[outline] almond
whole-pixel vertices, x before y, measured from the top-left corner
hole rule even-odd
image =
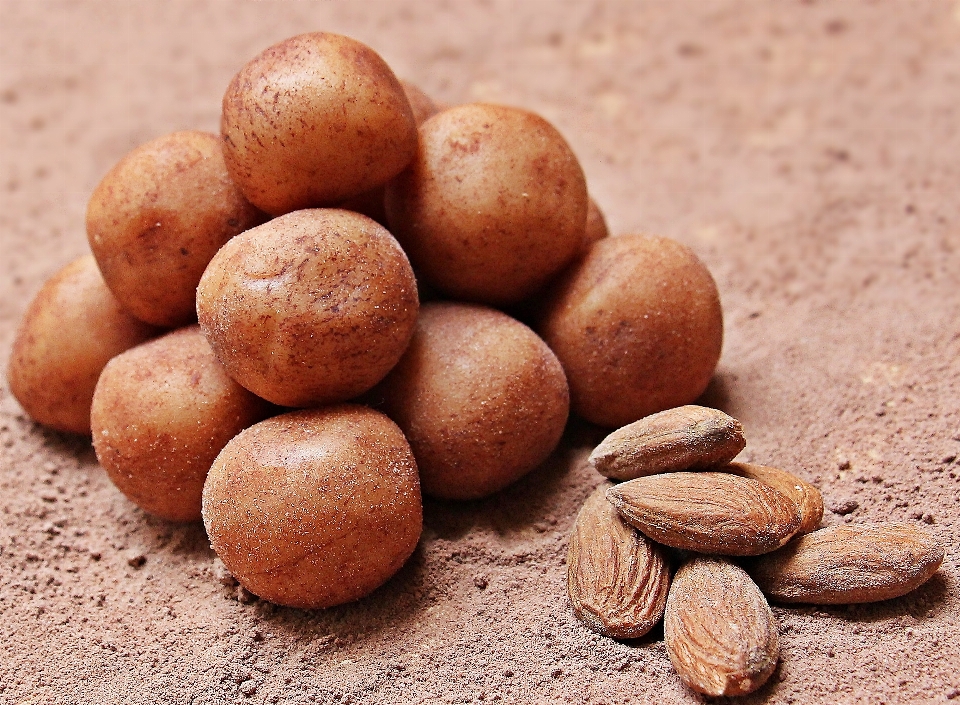
[[[588,626],[601,634],[619,639],[634,639],[646,634],[662,617],[669,585],[669,570],[661,548],[625,523],[612,505],[605,498],[606,491],[611,485],[606,481],[589,497],[578,514],[570,541],[567,560],[568,592],[575,615]]]
[[[772,487],[794,501],[800,513],[801,521],[798,534],[810,533],[818,528],[822,519],[824,508],[822,496],[817,488],[786,471],[773,467],[736,462],[719,468],[719,470],[756,480]]]
[[[704,553],[743,556],[757,555],[775,550],[788,541],[800,527],[800,516],[796,506],[790,499],[770,486],[753,479],[717,472],[678,472],[642,477],[613,487],[607,491],[607,496],[627,522],[655,541],[671,547]]]
[[[841,525],[822,529],[798,538],[780,550],[755,561],[749,569],[760,588],[774,600],[789,603],[797,602],[813,604],[847,604],[879,601],[904,595],[927,581],[938,569],[944,559],[944,548],[934,537],[913,525],[901,522],[888,522],[852,525]]]
[[[665,643],[671,662],[685,684],[694,690],[711,696],[748,694],[759,688],[775,669],[779,654],[778,630],[775,618],[762,593],[743,569],[724,559],[704,556],[692,559],[677,571],[668,595],[664,621]]]
[[[590,464],[604,476],[618,480],[629,480],[657,473],[706,468],[729,462],[746,446],[741,425],[737,420],[718,410],[692,405],[688,405],[653,414],[619,429],[605,438],[589,457]]]

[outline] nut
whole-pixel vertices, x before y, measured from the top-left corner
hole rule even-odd
[[[624,522],[616,510],[606,499],[606,492],[612,483],[605,482],[586,500],[577,517],[570,541],[567,564],[568,593],[576,616],[592,629],[604,635],[619,639],[634,639],[645,634],[662,618],[669,586],[669,569],[661,548]]]
[[[657,542],[676,548],[711,554],[746,556],[770,552],[780,547],[794,535],[800,526],[800,516],[794,503],[779,491],[756,480],[718,472],[680,472],[641,477],[608,489],[607,497],[629,523]]]
[[[798,534],[806,534],[816,530],[819,526],[823,516],[824,504],[820,491],[814,486],[783,470],[771,467],[737,462],[718,469],[727,472],[759,481],[774,488],[795,502],[800,513],[801,521]]]
[[[796,539],[781,550],[759,559],[750,566],[751,574],[764,593],[779,602],[821,604],[847,604],[879,601],[904,595],[927,581],[938,569],[944,558],[944,547],[927,532],[902,521],[852,525],[841,525],[822,529]]]
[[[774,671],[779,655],[778,630],[775,618],[763,595],[744,570],[724,559],[703,556],[692,559],[676,572],[667,600],[664,622],[665,643],[671,662],[685,684],[696,691],[711,696],[748,694],[759,688]]]
[[[718,410],[694,405],[687,405],[653,414],[621,428],[606,437],[590,456],[589,461],[603,476],[618,480],[629,480],[658,473],[707,468],[731,461],[746,446],[742,426],[737,420]]]

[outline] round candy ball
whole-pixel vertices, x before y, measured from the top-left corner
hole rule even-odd
[[[14,339],[7,374],[11,392],[31,418],[39,423],[61,431],[82,434],[90,434],[90,409],[97,381],[104,367],[111,358],[157,334],[157,329],[135,318],[124,310],[105,284],[93,256],[85,256],[66,266],[45,283],[26,311]]]
[[[361,213],[386,226],[387,222],[384,200],[385,196],[385,184],[347,199],[337,204],[337,207]],[[440,110],[430,97],[414,84],[401,79],[400,82],[412,108],[417,127]]]
[[[228,169],[249,200],[268,213],[279,215],[298,209],[334,204],[385,183],[404,168],[415,152],[417,138],[413,111],[400,83],[382,58],[366,45],[345,36],[318,32],[292,37],[265,50],[241,69],[231,82],[224,96],[221,126]]]
[[[143,510],[168,520],[184,522],[200,520],[202,484],[212,463],[227,442],[245,428],[267,416],[269,405],[234,382],[217,361],[198,327],[193,326],[173,332],[120,354],[107,364],[96,387],[91,412],[93,444],[97,457],[116,487]]]
[[[577,159],[559,132],[540,116],[516,108],[482,104],[469,104],[448,109],[427,120],[420,128],[420,147],[409,167],[387,186],[386,205],[389,224],[409,255],[419,274],[442,292],[454,298],[499,306],[517,303],[537,291],[577,255],[584,235],[588,202],[585,178]]]
[[[129,153],[104,177],[91,196],[85,218],[89,243],[108,286],[124,307],[137,318],[160,327],[176,327],[195,321],[195,289],[208,262],[224,243],[235,235],[262,222],[264,216],[247,201],[227,174],[219,137],[206,132],[182,131],[152,140]]]
[[[420,88],[416,84],[400,78],[400,83],[411,106],[414,116],[415,122],[418,127],[428,119],[440,111],[438,104]]]
[[[585,229],[580,252],[585,255],[594,243],[609,236],[609,230],[603,213],[593,198],[589,198],[589,203]]]
[[[305,407],[348,400],[374,387],[399,360],[413,332],[418,310],[417,288],[411,266],[396,240],[381,225],[358,213],[334,209],[310,209],[287,214],[233,238],[212,260],[198,286],[197,305],[200,325],[220,361],[236,381],[259,396],[279,405]]]
[[[452,303],[424,304],[410,347],[373,396],[404,431],[416,456],[424,493],[440,498],[469,499],[484,497],[506,487],[543,462],[555,448],[563,432],[569,411],[569,394],[563,370],[555,355],[531,329],[500,311],[477,305]]]
[[[720,357],[723,333],[722,311],[717,288],[707,268],[688,247],[666,238],[628,235],[596,241],[585,258],[563,275],[549,296],[537,329],[562,363],[570,385],[572,410],[587,420],[606,427],[619,427],[659,411],[691,403],[705,390]]]
[[[342,405],[284,414],[254,425],[229,442],[212,466],[203,491],[203,521],[215,552],[241,584],[256,595],[279,604],[301,608],[324,608],[358,599],[373,591],[398,571],[415,549],[422,529],[422,503],[415,461],[401,430],[382,413],[357,405]]]

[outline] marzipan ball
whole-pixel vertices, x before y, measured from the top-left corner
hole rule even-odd
[[[341,405],[284,414],[254,425],[229,442],[211,467],[203,493],[203,520],[213,548],[229,570],[246,589],[271,602],[299,608],[324,608],[363,598],[395,574],[414,551],[422,529],[422,506],[416,463],[401,430],[383,414],[363,406]]]
[[[590,197],[584,236],[581,247],[581,253],[586,254],[594,243],[609,236],[609,233],[605,218],[601,210],[594,200]]]
[[[91,414],[93,443],[98,459],[115,485],[133,502],[147,512],[172,521],[198,521],[201,517],[201,497],[204,481],[211,464],[228,441],[245,428],[267,416],[269,405],[234,382],[217,361],[197,325],[173,332],[118,355],[105,368],[96,387]]]
[[[337,207],[343,209],[360,213],[374,220],[378,223],[386,227],[387,221],[385,206],[385,186],[380,186],[375,188],[341,202]]]
[[[418,127],[428,119],[440,111],[440,108],[435,101],[416,85],[409,81],[400,78],[400,83],[411,106],[414,116],[415,122]]]
[[[14,340],[8,370],[9,389],[30,417],[39,423],[61,431],[82,434],[90,434],[90,409],[97,381],[104,367],[111,358],[157,334],[157,329],[135,318],[125,311],[107,287],[92,256],[85,256],[66,266],[45,283],[25,313]]]
[[[137,318],[157,326],[172,327],[184,325],[195,320],[195,289],[206,266],[220,247],[235,235],[262,222],[265,217],[246,200],[227,173],[218,135],[196,131],[181,131],[151,141],[130,152],[103,178],[90,199],[86,217],[87,237],[107,285],[124,307]]]
[[[386,226],[387,220],[384,201],[385,197],[385,184],[338,203],[337,207],[361,213]],[[400,82],[412,108],[416,125],[420,124],[440,110],[431,98],[415,85],[407,81],[401,79]]]
[[[411,345],[399,363],[372,395],[405,432],[416,457],[424,492],[437,498],[472,499],[487,496],[509,485],[544,461],[559,443],[569,413],[569,396],[563,370],[555,355],[531,329],[500,311],[477,305],[452,303],[424,304]]]
[[[500,306],[514,304],[538,291],[579,253],[584,234],[588,201],[584,174],[574,154],[559,132],[541,117],[518,108],[481,104],[454,107],[429,118],[420,128],[420,148],[410,166],[387,187],[387,221],[418,271],[433,287],[454,298]]]
[[[577,256],[569,266],[575,266],[576,262],[588,253],[594,242],[607,237],[609,234],[604,216],[594,200],[590,197],[585,231],[578,250]],[[506,308],[508,314],[527,324],[534,322],[542,312],[545,302],[544,295],[535,295],[514,306]],[[426,300],[421,287],[421,302]]]
[[[292,37],[271,47],[249,62],[233,79],[224,96],[221,130],[225,143],[225,156],[230,173],[252,203],[276,216],[298,209],[331,205],[384,184],[404,168],[415,153],[417,137],[413,111],[399,81],[381,57],[364,44],[344,36],[319,32]]]
[[[345,401],[373,388],[399,360],[414,330],[418,308],[416,284],[409,261],[392,235],[371,219],[347,210],[313,209],[289,213],[233,238],[212,260],[198,287],[197,304],[200,324],[218,358],[237,382],[265,399],[283,406],[310,406]]]
[[[723,333],[722,313],[718,291],[709,271],[689,248],[667,238],[627,235],[603,239],[594,244],[586,257],[563,276],[550,293],[538,330],[562,363],[570,385],[572,410],[587,420],[606,427],[620,427],[661,410],[692,403],[705,389],[720,357]]]

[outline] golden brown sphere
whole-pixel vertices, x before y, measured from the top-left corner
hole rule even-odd
[[[387,186],[387,216],[391,228],[426,281],[453,298],[500,306],[514,304],[539,290],[578,254],[584,233],[588,200],[584,176],[577,159],[559,132],[540,116],[516,108],[482,104],[470,104],[451,108],[428,119],[420,128],[420,147],[409,167]]]
[[[420,88],[416,84],[400,78],[401,85],[413,111],[415,122],[418,127],[428,119],[440,111],[439,105]]]
[[[244,66],[231,82],[223,98],[221,130],[225,143],[225,157],[231,174],[249,200],[273,216],[308,207],[332,205],[385,183],[405,167],[416,150],[416,128],[413,112],[401,84],[381,57],[361,42],[336,34],[317,32],[295,36],[270,47]]]
[[[609,230],[603,213],[593,198],[590,198],[588,208],[586,224],[582,245],[582,254],[586,254],[594,243],[609,236]]]
[[[242,430],[266,416],[270,406],[233,381],[213,355],[211,348],[197,326],[190,326],[131,349],[112,359],[101,374],[93,399],[91,418],[93,443],[98,459],[115,486],[143,510],[171,521],[200,521],[202,489],[208,470],[223,446]]]
[[[722,313],[718,291],[709,271],[689,248],[667,238],[627,235],[603,239],[594,244],[585,258],[563,275],[551,292],[537,329],[562,363],[570,385],[572,410],[589,421],[606,427],[619,427],[661,410],[691,403],[705,390],[720,357],[723,333]]]
[[[85,256],[66,266],[45,283],[28,308],[19,326],[13,345],[7,374],[11,391],[29,416],[39,423],[61,431],[82,434],[90,434],[90,409],[97,381],[104,367],[111,358],[157,334],[157,329],[135,318],[124,310],[105,284],[93,256]]]
[[[339,203],[337,207],[361,213],[386,226],[388,222],[385,207],[385,185],[380,185],[373,189],[347,199]],[[426,119],[439,112],[439,108],[430,97],[415,85],[401,78],[400,82],[405,94],[409,101],[414,115],[415,124],[419,127]]]
[[[381,225],[358,213],[334,209],[312,209],[289,213],[231,239],[210,263],[197,290],[197,307],[200,324],[216,355],[236,381],[262,398],[283,406],[309,406],[346,401],[372,388],[398,362],[413,332],[418,309],[416,284],[410,264],[396,240]]]
[[[451,303],[424,304],[414,336],[405,355],[373,395],[407,435],[417,461],[424,493],[441,498],[470,499],[486,496],[506,487],[544,461],[555,448],[563,432],[569,411],[569,396],[564,373],[555,355],[531,329],[501,312],[479,305]]]
[[[264,217],[245,199],[227,173],[218,135],[195,131],[181,131],[152,140],[129,153],[104,177],[90,198],[86,216],[87,237],[106,283],[125,309],[141,320],[162,327],[182,326],[195,320],[195,289],[206,266],[220,247],[235,235],[262,222]]]
[[[227,444],[211,468],[203,494],[203,520],[214,550],[241,584],[256,595],[275,603],[302,608],[323,608],[363,598],[395,574],[415,549],[422,529],[422,503],[415,461],[401,430],[382,413],[357,405],[341,405],[280,415],[249,428]]]

